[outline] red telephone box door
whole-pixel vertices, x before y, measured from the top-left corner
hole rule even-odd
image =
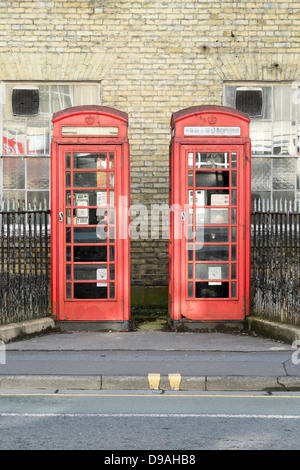
[[[83,145],[78,137],[74,143],[61,140],[53,144],[52,191],[53,198],[52,259],[54,271],[52,285],[53,300],[55,312],[58,321],[74,321],[121,322],[128,330],[129,314],[129,250],[127,237],[119,239],[120,227],[123,223],[127,226],[126,215],[119,203],[123,196],[128,196],[128,169],[122,167],[124,154],[124,149],[120,142],[109,143],[107,137],[105,142],[95,142],[95,137],[90,137]]]
[[[169,315],[173,324],[187,320],[204,321],[242,321],[249,312],[250,288],[250,208],[251,201],[250,182],[250,145],[247,133],[247,116],[227,108],[202,106],[177,113],[173,119],[174,134],[171,147],[171,176],[170,203],[181,208],[181,234],[174,237],[174,216],[171,224],[170,257]],[[238,134],[228,138],[225,132]]]
[[[185,206],[187,210],[187,221],[182,249],[182,257],[185,261],[182,272],[185,293],[182,297],[182,315],[186,315],[191,319],[201,318],[202,320],[240,319],[244,317],[243,298],[244,286],[242,273],[244,268],[243,249],[243,215],[245,211],[240,189],[243,185],[242,174],[239,163],[243,161],[242,151],[239,147],[217,146],[206,146],[201,148],[201,152],[194,146],[187,146],[182,149],[184,153],[183,164],[188,169],[185,187]],[[199,299],[203,302],[194,302]]]

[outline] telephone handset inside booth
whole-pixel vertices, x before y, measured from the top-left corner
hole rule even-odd
[[[89,223],[89,208],[88,210],[89,202],[89,194],[87,193],[74,193],[73,200],[74,206],[79,206],[78,208],[74,209],[73,214],[74,214],[73,219],[74,226],[75,225],[88,225]],[[68,204],[71,205],[71,194],[69,194],[68,197]],[[70,224],[71,222],[70,217],[68,217],[67,223]]]

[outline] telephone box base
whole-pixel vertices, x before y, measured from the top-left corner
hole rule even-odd
[[[218,332],[223,332],[242,331],[247,329],[247,323],[245,320],[237,321],[217,321],[213,322],[207,321],[195,321],[183,319],[181,320],[173,320],[169,319],[169,325],[173,331],[200,331],[207,332],[205,331]]]
[[[124,322],[118,321],[87,321],[89,322],[81,321],[57,321],[56,326],[62,331],[113,331],[120,332],[125,331],[123,332],[131,331],[131,321],[125,321]]]

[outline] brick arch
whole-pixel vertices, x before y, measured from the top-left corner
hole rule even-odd
[[[294,80],[299,79],[300,60],[300,56],[295,54],[269,53],[244,53],[237,50],[229,53],[221,52],[215,52],[207,55],[207,59],[215,72],[222,80],[238,80],[240,81],[249,80],[280,81],[285,80]]]
[[[69,52],[59,53],[38,53],[19,53],[3,54],[0,58],[0,80],[36,80],[49,81],[53,80],[62,81],[71,81],[76,80],[80,81],[97,80],[102,79],[109,71],[117,59],[117,54],[113,53],[73,53]]]

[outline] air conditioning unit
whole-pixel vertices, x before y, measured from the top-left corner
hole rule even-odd
[[[251,117],[257,117],[262,116],[263,112],[263,99],[262,88],[254,87],[237,87],[235,91],[235,106],[237,110],[247,113]]]
[[[13,88],[12,95],[12,109],[13,115],[20,116],[34,116],[39,114],[39,87],[18,86]]]

